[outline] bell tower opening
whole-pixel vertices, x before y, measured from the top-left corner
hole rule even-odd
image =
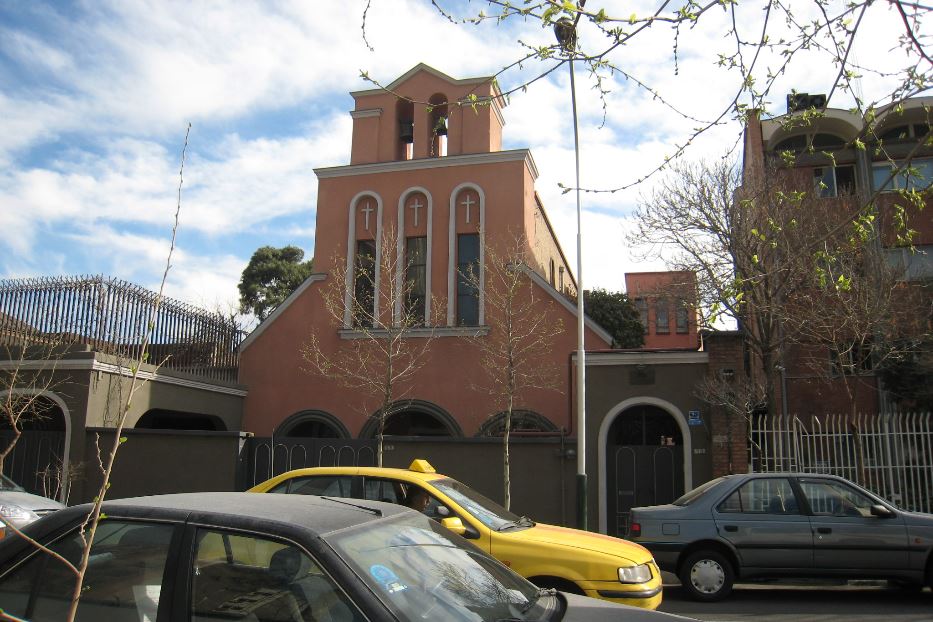
[[[397,160],[409,160],[413,159],[414,135],[414,105],[411,100],[403,99],[399,99],[396,104],[396,115],[398,131],[397,152]]]
[[[448,107],[446,94],[438,93],[429,98],[430,109],[429,120],[431,131],[430,138],[431,142],[430,157],[446,157],[448,150]]]

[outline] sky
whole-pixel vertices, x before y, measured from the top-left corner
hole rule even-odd
[[[297,245],[313,256],[317,181],[312,169],[349,164],[352,91],[371,88],[361,71],[386,85],[421,61],[455,78],[491,75],[523,56],[527,48],[552,44],[552,32],[533,20],[473,25],[451,23],[426,0],[348,0],[327,5],[309,2],[91,0],[71,2],[0,0],[0,279],[57,275],[104,274],[157,290],[165,268],[177,204],[181,155],[190,122],[176,245],[165,290],[169,296],[210,309],[231,310],[237,306],[239,275],[258,246]],[[729,14],[717,9],[691,30],[657,26],[613,53],[612,61],[655,90],[649,93],[619,74],[607,78],[605,108],[586,72],[577,73],[582,187],[594,189],[616,188],[639,180],[674,153],[700,122],[717,118],[736,94],[738,74],[717,67],[718,54],[729,50]],[[505,110],[504,149],[530,148],[540,173],[536,186],[568,259],[576,265],[576,203],[558,185],[573,186],[574,155],[569,82],[566,65],[512,95]],[[583,194],[584,286],[623,290],[625,272],[662,270],[667,249],[637,248],[627,241],[633,207],[650,195],[656,177],[623,192]],[[852,55],[895,70],[906,62],[894,42],[902,26],[888,3],[876,3]],[[838,70],[816,53],[800,54],[774,85],[766,113],[782,114],[787,91],[826,93]],[[727,115],[723,122],[694,141],[684,158],[737,157],[742,125]],[[498,77],[503,90],[513,89],[557,63],[530,60]],[[868,99],[880,98],[892,87],[884,78],[867,73],[856,85]],[[615,14],[647,14],[651,2],[592,2]],[[753,4],[738,16],[744,33],[757,37],[762,8]],[[480,11],[484,2],[441,2],[460,16]],[[759,65],[762,78],[780,62],[774,56]],[[849,107],[845,93],[835,92],[830,106]],[[580,40],[603,36],[584,24]],[[802,14],[813,8],[800,0]]]

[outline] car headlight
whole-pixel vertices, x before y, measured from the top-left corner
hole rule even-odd
[[[5,523],[12,524],[14,527],[19,528],[38,519],[38,515],[27,509],[12,503],[4,503],[0,505],[0,518]]]
[[[630,567],[620,567],[618,570],[619,582],[627,584],[647,583],[652,577],[652,572],[649,564],[641,564],[641,565]]]

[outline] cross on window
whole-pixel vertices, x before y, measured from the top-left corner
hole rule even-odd
[[[360,209],[364,214],[364,226],[367,231],[371,230],[370,229],[369,220],[370,215],[374,210],[371,206],[369,202],[365,202]]]
[[[414,212],[413,225],[416,229],[419,225],[419,210],[424,207],[424,206],[417,197],[416,197],[409,206]]]
[[[468,193],[465,199],[461,203],[466,209],[466,218],[465,222],[470,224],[471,220],[471,206],[476,203]]]

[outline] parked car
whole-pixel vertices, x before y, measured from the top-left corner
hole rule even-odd
[[[49,513],[65,507],[62,503],[45,497],[29,493],[7,476],[0,474],[0,538],[4,537],[6,533],[5,524],[9,524],[18,529],[22,529],[26,525]]]
[[[627,537],[651,550],[662,569],[678,574],[687,593],[699,601],[721,600],[731,592],[735,579],[750,580],[770,578],[827,577],[846,579],[887,579],[914,586],[933,585],[933,515],[904,511],[847,480],[836,476],[793,473],[759,473],[722,476],[698,487],[668,505],[632,508],[628,522]]]
[[[420,513],[391,504],[312,497],[267,496],[239,493],[190,493],[108,501],[92,547],[76,620],[127,622],[167,620],[270,622],[482,621],[673,620],[670,616],[537,588],[483,552]],[[38,622],[65,620],[76,577],[63,563],[19,537],[0,542],[0,606],[5,614]],[[90,509],[89,505],[68,508],[27,526],[26,534],[75,564],[83,551],[79,527]]]
[[[252,488],[251,492],[306,494],[385,501],[410,505],[415,497],[427,494],[427,502],[416,508],[470,541],[540,587],[551,588],[654,610],[662,601],[662,584],[660,572],[649,552],[641,546],[613,537],[536,522],[526,517],[516,515],[458,481],[440,474],[425,460],[414,460],[408,469],[369,467],[322,467],[294,470],[275,477]]]

